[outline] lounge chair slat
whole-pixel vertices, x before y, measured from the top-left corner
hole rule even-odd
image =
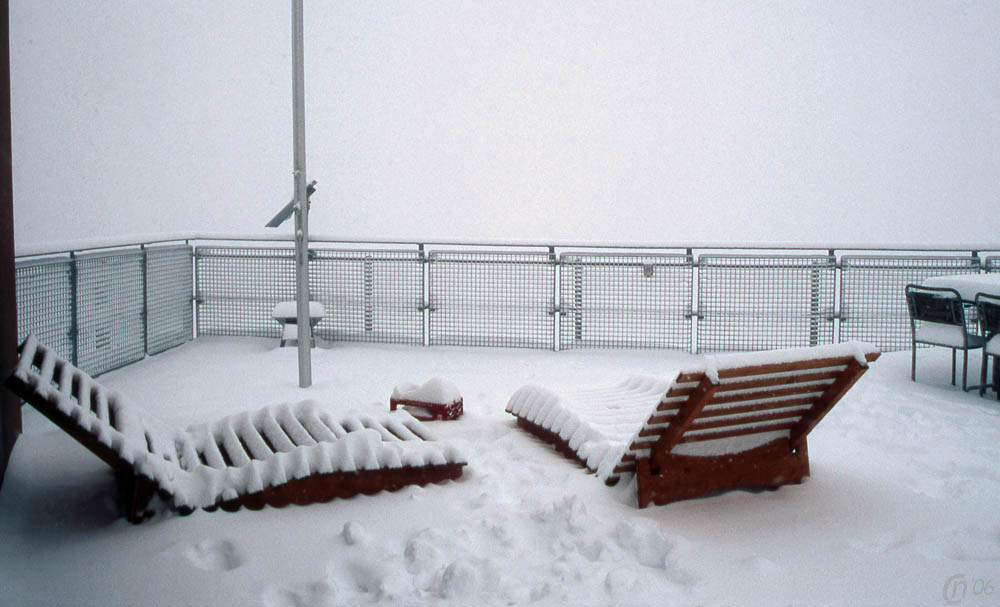
[[[248,463],[253,459],[247,451],[244,441],[240,440],[239,436],[235,429],[231,420],[227,420],[222,426],[216,437],[216,442],[224,451],[225,457],[224,458],[229,466],[242,466]]]
[[[228,466],[218,444],[212,434],[208,434],[209,440],[204,441],[201,452],[200,452],[207,466],[218,469],[223,469]]]
[[[702,412],[701,418],[705,419],[719,416],[745,413],[797,406],[809,405],[815,402],[815,397],[802,397],[778,399],[764,402],[757,402],[741,405],[734,405],[722,407],[706,407]]]
[[[792,420],[797,422],[807,410],[800,408],[786,409],[753,415],[740,415],[720,418],[700,419],[693,423],[690,430],[695,431],[741,425],[745,424],[781,420]]]
[[[266,440],[273,450],[277,452],[287,452],[294,449],[295,445],[275,418],[272,411],[262,410],[255,421],[254,426]]]
[[[845,366],[856,359],[852,356],[839,356],[813,359],[808,359],[782,363],[775,363],[718,370],[719,379],[727,379],[737,377],[746,377],[776,373],[784,373],[828,367]],[[865,356],[870,363],[878,358],[878,354],[870,354]]]
[[[790,386],[803,383],[831,382],[842,374],[840,369],[812,372],[783,373],[776,375],[758,376],[748,380],[726,381],[720,383],[717,392],[719,396],[724,393],[740,390],[746,390],[780,386]],[[674,397],[687,397],[694,391],[695,386],[681,388],[672,388],[665,398]]]
[[[303,446],[309,446],[317,444],[315,438],[310,434],[290,408],[286,407],[281,407],[275,417],[284,432],[296,447]]]
[[[797,424],[794,422],[770,424],[761,424],[752,426],[736,428],[714,432],[696,433],[688,433],[679,441],[682,443],[688,443],[722,439],[765,432],[769,432],[790,430]]]
[[[723,393],[738,390],[752,389],[805,383],[830,382],[840,376],[841,370],[832,369],[815,372],[809,372],[797,374],[782,374],[737,381],[729,381],[721,383],[717,393]]]
[[[830,384],[802,383],[786,387],[773,387],[767,389],[737,392],[716,393],[711,400],[711,404],[715,405],[719,404],[736,403],[751,400],[771,399],[813,393],[822,394]]]

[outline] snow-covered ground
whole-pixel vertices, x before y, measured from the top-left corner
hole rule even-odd
[[[618,382],[631,373],[668,376],[691,359],[685,354],[656,351],[561,352],[456,348],[421,348],[340,344],[313,350],[313,387],[298,389],[295,348],[277,349],[277,340],[204,338],[98,378],[142,408],[179,427],[270,404],[316,398],[335,408],[386,410],[394,385],[441,376],[463,391],[465,415],[457,421],[429,423],[439,437],[460,447],[471,461],[460,481],[302,507],[162,516],[136,527],[114,516],[112,479],[106,466],[29,407],[24,409],[24,434],[17,443],[0,497],[0,593],[5,605],[244,605],[453,604],[805,605],[992,605],[1000,595],[1000,404],[949,386],[950,360],[943,348],[920,350],[917,383],[909,382],[909,352],[885,354],[809,437],[812,475],[805,484],[763,492],[737,491],[638,511],[630,482],[610,488],[524,431],[503,410],[510,395],[527,381],[562,388]]]

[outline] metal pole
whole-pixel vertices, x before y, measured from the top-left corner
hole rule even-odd
[[[308,209],[306,177],[305,129],[303,23],[303,0],[292,0],[293,91],[294,187],[295,197],[296,287],[297,313],[297,334],[299,386],[305,388],[311,386],[311,357],[312,335],[309,310],[309,298]]]
[[[0,4],[0,80],[0,166],[0,372],[5,378],[17,362],[17,336],[16,275],[14,250],[12,167],[11,155],[10,88],[9,4],[4,0]],[[22,432],[21,401],[7,390],[0,390],[0,487],[2,485],[8,461],[18,436]]]

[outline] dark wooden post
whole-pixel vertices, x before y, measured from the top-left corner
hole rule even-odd
[[[0,372],[5,377],[15,364],[17,340],[17,321],[14,258],[14,240],[13,219],[10,100],[9,4],[9,0],[0,0],[0,12],[2,39],[0,43],[0,62],[2,66],[2,78],[0,82],[0,158]],[[20,400],[8,391],[0,389],[0,436],[2,440],[2,456],[0,460],[0,483],[1,487],[9,456],[21,431]]]

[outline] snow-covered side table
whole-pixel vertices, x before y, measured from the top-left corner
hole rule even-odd
[[[276,304],[272,313],[272,317],[282,325],[282,334],[280,347],[284,347],[288,341],[297,341],[298,337],[297,322],[297,303],[294,301],[287,301]],[[313,328],[320,322],[325,315],[325,309],[321,302],[311,301],[309,304],[310,327]],[[315,339],[312,339],[311,346],[315,347]]]
[[[437,419],[446,420],[456,419],[463,414],[463,399],[459,390],[452,382],[436,376],[422,385],[412,384],[400,384],[395,387],[390,398],[390,410],[396,410],[397,406],[402,406],[414,417],[423,421],[428,421]]]

